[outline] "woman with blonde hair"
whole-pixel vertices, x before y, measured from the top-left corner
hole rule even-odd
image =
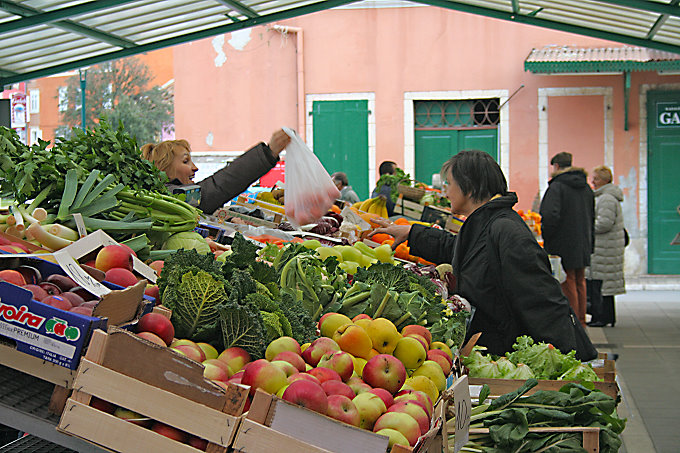
[[[251,184],[271,170],[279,160],[279,154],[290,143],[290,138],[283,130],[279,129],[272,134],[269,144],[261,142],[241,155],[235,160],[212,175],[197,183],[201,189],[201,199],[198,207],[206,214],[211,214],[233,198],[246,190]],[[150,161],[168,176],[170,184],[183,185],[194,184],[193,177],[198,169],[191,159],[191,148],[189,142],[185,140],[170,140],[155,144],[149,143],[141,147],[142,157]]]
[[[591,282],[591,309],[592,319],[588,325],[594,327],[614,326],[616,321],[614,296],[625,293],[625,284],[623,267],[625,242],[624,231],[624,223],[621,204],[623,200],[623,193],[621,189],[612,183],[613,179],[611,169],[605,166],[598,166],[592,171],[591,183],[594,191],[595,201],[594,251],[591,257],[591,263],[587,274]]]

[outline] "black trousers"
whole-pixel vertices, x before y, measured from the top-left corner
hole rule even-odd
[[[616,320],[615,311],[615,303],[614,296],[601,296],[602,280],[587,280],[588,311],[592,316],[591,322],[615,325]]]

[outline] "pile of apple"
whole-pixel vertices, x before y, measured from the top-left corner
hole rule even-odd
[[[13,270],[8,269],[0,271],[0,279],[30,291],[33,299],[61,310],[92,316],[92,312],[98,301],[96,297],[83,288],[77,285],[70,277],[58,274],[52,274],[43,280],[39,270],[31,266],[22,265]]]

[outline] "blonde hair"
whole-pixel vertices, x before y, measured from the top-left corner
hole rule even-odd
[[[149,143],[144,145],[141,147],[142,157],[147,160],[153,163],[158,169],[167,173],[172,163],[177,152],[182,152],[186,149],[190,154],[191,150],[188,140],[181,139],[179,140],[172,140],[164,141],[158,144]]]
[[[595,168],[594,167],[593,172],[598,175],[600,179],[601,179],[607,183],[611,183],[613,179],[613,175],[612,174],[611,169],[605,166],[599,166]]]

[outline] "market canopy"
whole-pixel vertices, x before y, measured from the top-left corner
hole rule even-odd
[[[412,2],[337,0],[316,1],[256,0],[95,0],[84,1],[33,0],[0,0],[0,86],[37,78],[208,37],[351,4],[369,7],[385,4],[423,4],[604,39],[642,47],[680,54],[680,0],[582,0],[560,1],[484,0],[425,0]]]

